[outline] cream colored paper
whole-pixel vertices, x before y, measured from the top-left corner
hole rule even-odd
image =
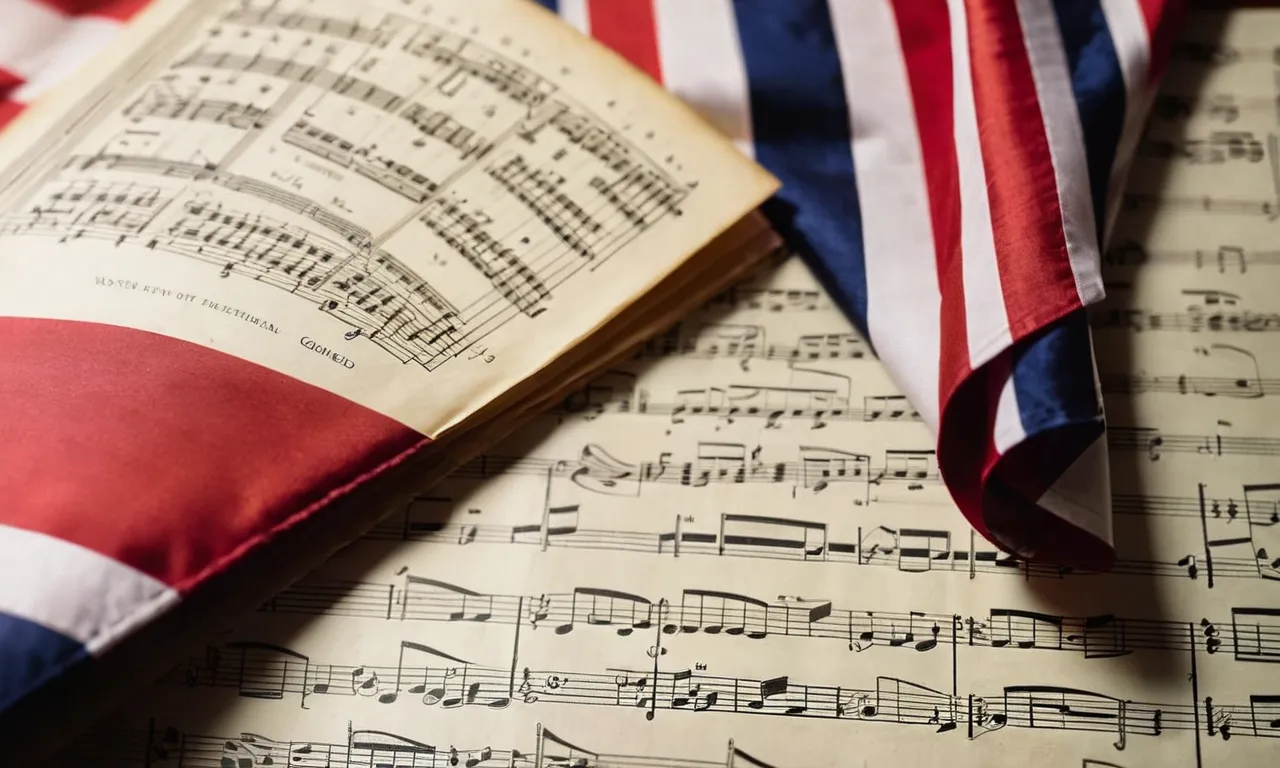
[[[1109,422],[1119,561],[1110,575],[1027,569],[972,534],[938,482],[930,436],[800,261],[793,259],[721,299],[435,490],[230,631],[77,748],[75,764],[165,766],[472,766],[730,766],[1127,768],[1273,765],[1280,731],[1280,472],[1277,468],[1277,303],[1275,101],[1269,45],[1280,37],[1280,16],[1253,11],[1237,13],[1223,34],[1224,46],[1253,52],[1206,67],[1181,46],[1143,147],[1106,271],[1111,299],[1094,317]],[[1188,24],[1191,40],[1217,41],[1217,16],[1199,14]],[[1219,212],[1231,198],[1267,201],[1260,205]],[[1154,194],[1159,207],[1132,207]]]
[[[153,331],[220,349],[321,386],[436,436],[576,344],[760,202],[775,186],[770,178],[682,105],[612,54],[524,0],[361,0],[160,0],[90,77],[18,125],[0,149],[0,314],[113,323]]]

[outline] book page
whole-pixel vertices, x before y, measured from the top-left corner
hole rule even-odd
[[[1256,766],[1273,764],[1280,723],[1280,440],[1277,303],[1275,90],[1271,46],[1280,36],[1280,15],[1260,11],[1193,16],[1147,132],[1106,269],[1110,300],[1093,315],[1109,424],[1118,560],[1110,574],[1027,567],[973,534],[939,482],[931,436],[868,349],[797,257],[721,296],[662,338],[386,521],[323,568],[264,604],[65,755],[65,766],[557,767],[656,766],[688,768],[1035,765],[1042,768]]]
[[[577,343],[767,197],[775,182],[687,109],[619,58],[524,0],[200,0],[162,0],[86,75],[6,133],[0,152],[0,312],[8,315],[103,322],[166,334],[248,359],[347,397],[434,437]]]

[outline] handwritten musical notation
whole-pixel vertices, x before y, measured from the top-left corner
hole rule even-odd
[[[323,568],[276,595],[174,671],[72,755],[97,754],[124,738],[136,765],[314,766],[603,768],[609,766],[1041,765],[1050,768],[1270,765],[1280,727],[1280,499],[1277,337],[1275,87],[1271,53],[1247,27],[1280,29],[1265,15],[1238,10],[1250,23],[1229,28],[1226,39],[1176,48],[1173,66],[1213,71],[1200,93],[1172,79],[1158,98],[1103,266],[1110,296],[1090,313],[1105,403],[1116,560],[1108,573],[1024,564],[984,540],[954,508],[936,463],[934,436],[799,257],[784,258],[720,296],[377,525]],[[463,349],[494,307],[533,316],[560,290],[549,271],[601,262],[615,243],[680,210],[674,174],[576,109],[560,110],[552,84],[486,63],[444,30],[408,36],[398,7],[354,25],[321,22],[315,4],[298,1],[234,11],[170,81],[132,99],[134,128],[179,121],[239,135],[280,127],[281,146],[415,210],[358,231],[336,207],[245,217],[244,196],[289,201],[290,181],[255,187],[215,158],[157,163],[134,145],[68,161],[82,165],[153,164],[110,189],[79,185],[4,225],[80,238],[133,238],[320,302],[331,300],[422,361]],[[309,280],[366,247],[396,265],[409,258],[384,231],[397,226],[431,231],[439,257],[466,267],[479,282],[474,295],[417,292],[414,280],[352,281],[354,296]],[[491,114],[413,86],[395,86],[322,49],[350,38],[379,58],[402,47],[506,89]],[[166,174],[202,175],[241,196],[221,209],[170,193]],[[299,55],[227,44],[242,28],[262,37],[284,27],[315,38]],[[457,171],[500,192],[504,207],[478,206],[442,193]],[[504,217],[523,217],[542,230],[539,250],[518,247]],[[306,112],[270,100],[292,87],[320,97]],[[347,110],[376,110],[387,132],[361,132]],[[301,741],[348,721],[362,728],[322,742]],[[335,254],[301,276],[311,246]],[[274,241],[310,220],[303,245]],[[586,181],[562,170],[571,161],[591,169]],[[84,221],[69,233],[46,219]]]

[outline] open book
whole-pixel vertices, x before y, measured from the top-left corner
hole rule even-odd
[[[753,210],[775,190],[776,182],[690,111],[620,59],[524,0],[348,0],[283,11],[277,3],[159,0],[85,74],[25,115],[0,141],[0,578],[0,712],[10,725],[75,691],[94,690],[93,707],[111,703],[110,692],[162,670],[162,652],[217,628],[226,612],[252,606],[378,522],[382,514],[517,426],[523,414],[551,402],[740,276],[774,245],[771,233]]]

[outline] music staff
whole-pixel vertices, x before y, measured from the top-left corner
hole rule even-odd
[[[826,374],[828,380],[835,380],[837,386],[770,386],[746,383],[678,390],[666,399],[655,399],[647,388],[636,388],[633,382],[615,380],[606,375],[588,384],[562,401],[559,411],[565,414],[583,414],[591,418],[608,412],[667,417],[675,425],[697,417],[711,417],[731,423],[738,419],[765,419],[765,428],[776,429],[786,422],[809,421],[811,428],[818,429],[830,422],[920,421],[920,416],[903,395],[865,395],[858,406],[849,394],[850,381],[847,376]]]
[[[1030,578],[1060,579],[1103,575],[1089,570],[1022,561],[979,541],[971,531],[967,546],[959,545],[961,536],[945,529],[898,528],[887,526],[855,526],[852,537],[840,540],[830,535],[827,523],[797,519],[725,513],[715,517],[714,525],[696,528],[677,513],[670,527],[656,532],[580,527],[581,505],[547,508],[539,522],[511,526],[449,522],[448,499],[429,504],[411,505],[376,526],[361,539],[370,542],[419,542],[467,547],[476,544],[612,551],[674,557],[694,555],[886,567],[908,574],[937,573],[967,574],[971,580],[981,574],[1002,574]],[[1198,580],[1203,572],[1210,587],[1214,578],[1276,580],[1280,565],[1249,551],[1252,539],[1245,538],[1237,554],[1213,556],[1212,563],[1192,553],[1170,560],[1117,558],[1106,575],[1140,576]]]
[[[278,186],[247,176],[218,170],[214,164],[198,164],[138,155],[97,154],[71,157],[67,163],[67,168],[85,171],[98,170],[148,174],[164,179],[175,179],[195,181],[210,181],[221,188],[255,197],[262,201],[302,216],[341,236],[353,248],[368,248],[371,244],[371,235],[369,231],[310,199]]]
[[[838,607],[829,600],[794,596],[767,600],[743,594],[690,588],[673,598],[652,598],[607,588],[579,587],[568,593],[513,595],[486,594],[408,572],[399,582],[365,582],[307,577],[273,597],[259,609],[264,613],[342,616],[396,622],[451,622],[550,629],[556,636],[577,632],[612,632],[624,637],[658,627],[668,637],[695,634],[759,641],[774,637],[793,637],[835,642],[853,652],[900,649],[921,653],[949,645],[1005,650],[1063,651],[1092,659],[1112,658],[1142,651],[1225,653],[1238,661],[1280,663],[1280,608],[1232,607],[1230,619],[1203,618],[1193,622],[1101,615],[1078,618],[1010,608],[993,608],[986,615],[971,616],[913,611],[883,611]]]
[[[27,234],[60,236],[62,240],[86,238],[114,240],[118,244],[126,238],[137,235],[150,226],[162,214],[172,201],[172,195],[160,187],[129,182],[114,182],[78,180],[52,184],[43,198],[25,211],[0,218],[0,234]]]
[[[649,487],[698,489],[710,486],[742,486],[778,485],[818,494],[847,485],[860,490],[853,499],[854,505],[873,504],[878,500],[869,495],[869,487],[904,483],[909,491],[940,486],[934,450],[891,450],[884,452],[884,464],[873,463],[869,455],[820,447],[800,447],[800,461],[764,461],[762,450],[739,443],[699,443],[696,458],[682,461],[664,454],[656,461],[627,462],[614,456],[605,448],[595,443],[585,446],[576,458],[552,458],[484,453],[450,474],[452,481],[491,481],[496,478],[521,476],[570,481],[584,490],[604,495],[638,497]],[[1258,527],[1280,526],[1280,503],[1258,497],[1272,487],[1267,484],[1242,485],[1240,495],[1205,499],[1206,511],[1212,518],[1246,519]],[[1197,496],[1112,493],[1112,514],[1175,518],[1200,519],[1203,501]],[[427,497],[426,502],[452,503],[448,497]],[[1151,450],[1145,441],[1142,449]]]
[[[551,297],[551,288],[541,275],[547,270],[535,271],[504,242],[490,235],[478,216],[468,213],[455,203],[437,197],[429,202],[421,222],[486,278],[498,294],[513,306],[530,317],[535,317],[546,309],[542,302]]]
[[[870,494],[870,488],[890,484],[905,485],[908,492],[940,487],[934,450],[886,450],[884,464],[874,463],[868,455],[822,447],[801,447],[799,461],[764,461],[760,450],[737,443],[699,443],[697,459],[678,460],[664,454],[656,461],[627,462],[618,458],[598,444],[587,444],[576,458],[552,458],[484,453],[450,474],[452,482],[492,481],[503,477],[533,477],[568,481],[589,492],[612,496],[640,497],[647,487],[696,489],[708,487],[778,485],[792,488],[795,499],[802,490],[816,495],[846,486],[855,488],[854,505],[874,505],[879,499]],[[1280,505],[1256,496],[1270,488],[1269,484],[1241,486],[1241,495],[1206,499],[1207,513],[1214,518],[1247,519],[1259,528],[1280,525]],[[1202,501],[1196,496],[1112,493],[1112,511],[1115,515],[1200,519]],[[423,503],[452,503],[448,497],[425,497]]]
[[[1200,519],[1204,513],[1215,519],[1224,518],[1229,521],[1239,519],[1257,527],[1267,527],[1280,525],[1280,510],[1275,501],[1249,496],[1267,492],[1272,485],[1262,484],[1242,487],[1243,494],[1237,497],[1209,498],[1202,499],[1197,496],[1185,496],[1117,493],[1112,495],[1113,513],[1119,515],[1143,515],[1160,517]]]
[[[807,289],[734,287],[716,296],[707,303],[708,308],[720,308],[740,310],[762,309],[768,312],[811,312],[836,309],[835,305],[819,290]]]
[[[1167,312],[1139,309],[1100,309],[1090,313],[1090,325],[1096,329],[1121,329],[1142,332],[1166,331],[1209,332],[1239,332],[1252,333],[1280,331],[1280,313],[1245,310],[1226,310],[1218,311],[1195,307],[1183,312]]]
[[[163,211],[174,205],[174,192],[130,183],[74,182],[52,185],[39,202],[23,213],[4,218],[0,231],[35,235],[110,239],[118,246],[125,241],[202,261],[218,268],[222,277],[243,276],[298,295],[351,326],[357,332],[404,362],[417,362],[432,370],[459,349],[464,322],[456,309],[429,284],[393,256],[382,250],[372,253],[259,214],[254,215],[198,199],[179,204],[180,213],[163,230],[152,226]],[[230,176],[223,180],[227,186],[272,197],[275,202],[289,202],[288,194]],[[319,220],[329,222],[332,216],[308,204],[306,210]],[[339,231],[351,229],[338,220],[332,222]]]
[[[359,44],[384,47],[390,33],[396,31],[409,21],[406,17],[390,14],[383,15],[380,24],[365,25],[356,20],[307,13],[303,11],[281,11],[275,4],[257,5],[244,4],[230,9],[220,16],[222,23],[273,30],[288,30],[313,35],[321,35]]]
[[[1206,116],[1211,120],[1233,123],[1244,113],[1264,112],[1273,113],[1280,109],[1280,97],[1240,96],[1229,93],[1212,94],[1204,97],[1192,97],[1171,93],[1160,93],[1156,98],[1152,107],[1152,115],[1167,121],[1183,120],[1195,116]]]
[[[614,496],[640,496],[646,486],[702,488],[711,485],[781,485],[817,493],[845,484],[860,486],[903,483],[916,490],[925,484],[937,485],[939,481],[935,450],[883,450],[882,460],[873,464],[869,455],[823,447],[800,447],[798,461],[765,461],[762,449],[740,443],[698,442],[696,458],[680,461],[665,453],[655,461],[630,462],[619,459],[599,444],[587,444],[573,460],[483,453],[450,475],[457,480],[481,480],[506,475],[566,478],[587,491]]]
[[[1123,209],[1132,211],[1143,210],[1161,210],[1169,212],[1175,212],[1252,216],[1263,216],[1270,220],[1275,219],[1280,209],[1275,199],[1256,199],[1203,196],[1189,196],[1131,192],[1126,192],[1123,198]]]
[[[883,675],[860,687],[796,682],[787,675],[761,679],[707,674],[695,669],[663,670],[656,652],[652,668],[611,668],[606,671],[535,669],[518,663],[505,667],[477,664],[424,644],[401,640],[398,663],[377,665],[321,662],[283,647],[251,641],[237,641],[210,647],[204,658],[191,660],[170,682],[189,686],[235,689],[242,696],[276,701],[295,696],[303,703],[311,696],[344,696],[377,706],[478,707],[505,709],[515,705],[553,704],[634,709],[651,721],[660,712],[713,712],[843,720],[853,722],[926,727],[941,735],[965,727],[970,740],[1003,727],[1109,733],[1121,751],[1130,736],[1157,737],[1168,731],[1199,731],[1220,736],[1223,722],[1230,721],[1230,736],[1280,739],[1280,710],[1272,694],[1253,694],[1248,703],[1222,703],[1207,696],[1204,705],[1212,715],[1201,722],[1200,705],[1127,700],[1096,691],[1042,684],[1009,685],[990,693],[950,694],[904,679]]]
[[[180,95],[173,90],[172,84],[165,82],[151,87],[135,102],[125,109],[124,114],[134,122],[139,122],[147,118],[192,121],[226,126],[238,130],[246,130],[265,127],[274,116],[269,110],[252,104],[220,99],[206,99]]]
[[[1200,395],[1209,397],[1256,398],[1280,393],[1280,378],[1244,378],[1221,376],[1198,376],[1182,374],[1175,375],[1151,376],[1140,374],[1116,374],[1102,373],[1100,377],[1102,393],[1142,394],[1147,393],[1171,393],[1185,395]]]
[[[594,259],[602,225],[572,199],[560,190],[566,179],[560,175],[529,167],[522,155],[510,156],[503,164],[490,167],[486,172],[506,190],[522,202],[570,248],[586,259]]]
[[[168,228],[168,239],[154,246],[217,265],[223,277],[242,274],[312,300],[320,309],[344,320],[365,337],[397,356],[402,362],[417,361],[429,369],[454,350],[459,343],[458,328],[463,323],[455,309],[425,281],[383,250],[369,255],[364,250],[355,251],[335,241],[327,241],[279,221],[200,202],[188,202],[184,208],[185,215]]]
[[[442,110],[434,110],[422,104],[415,102],[409,104],[398,116],[416,127],[421,135],[440,141],[459,152],[461,159],[468,160],[472,155],[481,160],[493,148],[493,144],[479,136],[476,131],[459,123],[454,116]]]
[[[271,76],[283,80],[317,88],[346,97],[382,112],[393,113],[404,105],[404,96],[384,88],[370,81],[291,59],[255,54],[239,53],[231,51],[200,50],[173,64],[174,69],[200,68]]]
[[[734,325],[709,323],[690,328],[679,324],[667,332],[646,342],[636,355],[640,359],[677,357],[696,359],[710,359],[725,358],[742,360],[744,370],[748,370],[747,361],[756,359],[794,361],[845,360],[872,359],[874,355],[865,341],[856,333],[824,333],[800,335],[790,344],[767,344],[767,328],[762,325]]]
[[[625,765],[634,768],[774,768],[737,747],[733,739],[729,739],[727,756],[720,761],[640,755],[618,755],[586,749],[559,736],[537,722],[532,746],[521,749],[496,749],[488,744],[464,747],[438,742],[434,744],[383,730],[349,728],[345,740],[338,742],[311,740],[278,740],[256,733],[211,736],[187,732],[171,727],[158,727],[153,717],[146,728],[101,728],[77,738],[50,763],[50,768],[84,766],[109,756],[113,765],[147,767],[172,765],[178,768],[209,765],[232,766],[297,766],[301,768],[369,768],[382,765],[410,768],[549,768]]]
[[[1157,461],[1165,453],[1192,453],[1208,456],[1270,456],[1280,453],[1280,439],[1264,437],[1240,437],[1222,433],[1230,425],[1220,424],[1218,434],[1208,435],[1168,434],[1154,428],[1119,426],[1109,426],[1107,432],[1109,446],[1114,450],[1146,451],[1151,461]]]
[[[385,155],[374,154],[369,146],[360,146],[335,134],[318,127],[305,118],[301,118],[282,135],[282,141],[330,161],[344,168],[351,168],[361,175],[415,203],[421,203],[437,189],[438,185],[425,175],[409,166]]]
[[[1200,269],[1216,269],[1221,275],[1230,271],[1243,274],[1251,267],[1261,267],[1280,266],[1280,251],[1249,249],[1234,245],[1222,245],[1215,249],[1151,249],[1133,241],[1127,241],[1104,253],[1104,263],[1110,267],[1120,267],[1152,265],[1188,265]]]
[[[590,443],[574,458],[549,458],[484,452],[449,475],[453,481],[483,481],[505,476],[546,477],[550,480],[567,480],[588,492],[638,498],[647,486],[694,489],[728,485],[786,485],[796,492],[822,493],[848,485],[860,489],[887,484],[905,484],[909,491],[940,485],[934,449],[894,450],[883,452],[884,463],[873,462],[867,454],[820,447],[799,447],[800,461],[766,461],[763,450],[742,443],[699,443],[695,458],[680,460],[665,453],[655,461],[625,462],[597,443]],[[1202,505],[1197,496],[1113,493],[1111,510],[1117,515],[1200,518]],[[1245,504],[1247,494],[1268,488],[1264,485],[1244,485],[1239,496],[1207,499],[1211,516],[1248,516],[1256,526],[1280,525],[1280,508],[1257,499]],[[1144,433],[1140,441],[1132,430],[1121,439],[1150,451],[1153,434]],[[874,503],[876,499],[855,493],[854,504]],[[1197,443],[1197,448],[1215,444],[1215,437]]]
[[[1268,63],[1280,61],[1280,48],[1244,47],[1222,44],[1185,40],[1174,42],[1169,55],[1176,60],[1219,67],[1231,64],[1267,62]]]
[[[1100,372],[1099,382],[1103,393],[1143,394],[1148,393],[1170,393],[1239,399],[1257,399],[1276,392],[1276,381],[1263,377],[1257,355],[1249,349],[1231,344],[1216,343],[1192,348],[1197,360],[1202,360],[1216,371],[1229,372],[1234,370],[1236,376],[1220,375],[1210,376],[1182,374],[1149,376],[1143,372],[1124,374]]]
[[[1146,138],[1138,146],[1136,156],[1164,160],[1172,158],[1185,159],[1194,164],[1221,164],[1237,160],[1258,164],[1266,158],[1267,151],[1262,142],[1249,131],[1214,131],[1206,138],[1181,138],[1177,140]]]

